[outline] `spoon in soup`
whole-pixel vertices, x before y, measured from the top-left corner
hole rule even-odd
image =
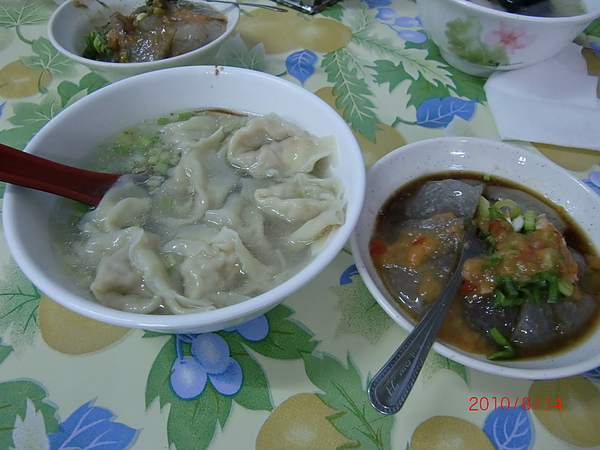
[[[108,189],[120,178],[126,175],[95,172],[73,167],[55,162],[35,155],[0,144],[0,180],[9,183],[39,190],[76,200],[91,206],[97,206]],[[139,182],[147,179],[147,174],[130,175],[139,178]]]
[[[383,414],[394,414],[398,412],[405,402],[418,376],[431,347],[435,340],[442,323],[457,292],[463,280],[461,269],[465,261],[481,253],[481,247],[472,227],[467,227],[459,260],[451,277],[439,296],[401,345],[370,382],[368,393],[372,406]]]

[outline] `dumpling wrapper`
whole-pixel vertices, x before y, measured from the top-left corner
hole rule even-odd
[[[298,173],[309,173],[313,171],[317,162],[332,155],[335,151],[335,139],[331,136],[319,138],[311,136],[303,130],[273,114],[262,117],[257,117],[248,121],[247,125],[233,134],[230,140],[227,155],[229,162],[235,167],[242,168],[255,178],[286,178]]]
[[[334,178],[321,179],[310,175],[300,173],[269,188],[257,189],[254,195],[257,205],[267,214],[296,225],[295,231],[290,235],[290,242],[311,242],[338,226],[342,225],[345,220],[345,209],[346,201],[342,198],[344,190],[341,180]]]

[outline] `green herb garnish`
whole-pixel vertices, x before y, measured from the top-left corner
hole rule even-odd
[[[502,350],[499,351],[492,354],[487,357],[490,360],[509,359],[513,358],[516,354],[511,342],[496,328],[492,328],[489,333],[492,338],[498,345],[502,347]]]

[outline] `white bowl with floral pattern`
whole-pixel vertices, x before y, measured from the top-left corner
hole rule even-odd
[[[414,327],[414,322],[406,314],[398,299],[390,293],[372,260],[370,246],[374,228],[379,216],[381,208],[398,190],[417,180],[434,175],[470,173],[487,174],[517,186],[525,187],[550,203],[563,210],[585,235],[595,250],[600,249],[600,197],[571,173],[540,155],[506,143],[477,138],[455,137],[444,137],[415,142],[404,146],[389,153],[372,166],[367,173],[366,193],[362,212],[350,240],[352,252],[357,268],[369,291],[384,310],[396,323],[409,333]],[[548,379],[572,376],[586,372],[600,366],[600,329],[597,318],[589,332],[574,345],[561,351],[533,358],[498,360],[490,360],[484,355],[472,353],[438,340],[433,344],[433,350],[451,360],[480,371],[509,378],[528,379]]]
[[[544,17],[516,14],[482,5],[468,0],[417,0],[418,10],[423,26],[438,47],[442,55],[449,64],[466,73],[485,77],[496,71],[503,71],[521,68],[549,59],[561,51],[579,35],[591,22],[600,16],[600,0],[582,0],[583,12],[577,15],[562,17]]]
[[[239,7],[235,5],[212,3],[212,7],[225,15],[227,22],[225,30],[219,37],[205,45],[189,52],[168,58],[149,61],[124,63],[100,61],[87,58],[82,55],[86,46],[86,37],[94,28],[102,26],[109,22],[112,15],[118,12],[127,16],[144,4],[144,0],[69,0],[62,3],[53,14],[49,21],[47,30],[49,39],[55,48],[68,58],[87,67],[110,82],[117,81],[132,76],[156,70],[174,67],[210,64],[214,64],[216,54],[226,40],[232,35],[240,17]]]
[[[50,217],[56,213],[58,196],[14,185],[8,185],[3,199],[2,220],[7,243],[14,259],[27,277],[50,298],[67,308],[84,316],[114,325],[170,333],[202,333],[233,327],[259,316],[276,306],[319,274],[338,254],[346,244],[361,211],[365,186],[365,170],[360,148],[349,127],[334,109],[306,89],[276,76],[252,70],[231,67],[193,66],[153,71],[113,83],[75,102],[51,120],[28,144],[25,151],[54,161],[81,167],[86,158],[114,134],[146,120],[158,118],[172,113],[210,108],[261,115],[274,113],[316,137],[333,136],[339,153],[326,168],[328,175],[342,180],[344,186],[345,220],[297,272],[265,292],[238,303],[208,311],[183,314],[140,313],[116,309],[99,303],[88,288],[82,287],[65,271],[54,242]],[[209,275],[209,280],[230,269],[221,269]]]

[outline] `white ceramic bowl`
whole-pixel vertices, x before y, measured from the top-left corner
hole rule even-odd
[[[502,71],[522,68],[553,57],[566,47],[596,18],[600,17],[600,0],[583,0],[587,13],[569,17],[538,17],[515,14],[497,10],[465,0],[417,0],[418,11],[424,28],[440,49],[442,55],[448,63],[462,71],[473,75],[488,76],[494,71]]]
[[[414,327],[403,313],[397,302],[393,300],[379,278],[369,255],[369,244],[378,212],[386,200],[401,187],[416,179],[429,174],[464,171],[485,173],[516,182],[542,195],[557,205],[564,207],[567,212],[581,227],[595,245],[596,250],[600,248],[600,197],[567,171],[541,156],[507,144],[482,139],[450,137],[422,141],[404,146],[386,155],[368,170],[367,177],[367,187],[363,209],[355,230],[351,237],[351,246],[357,267],[368,289],[386,312],[403,328],[409,331]],[[492,362],[481,356],[468,353],[439,342],[434,343],[435,351],[466,366],[485,372],[508,377],[530,379],[544,379],[565,377],[581,373],[600,366],[600,329],[597,329],[590,338],[565,353],[547,358],[519,361]]]
[[[331,167],[331,175],[341,177],[345,183],[347,204],[345,224],[334,233],[323,250],[299,273],[268,292],[238,304],[208,312],[180,315],[154,315],[123,312],[100,305],[86,292],[76,286],[62,270],[52,249],[49,225],[49,217],[58,197],[45,193],[13,185],[7,185],[3,202],[3,221],[5,236],[12,255],[24,273],[42,292],[69,309],[97,320],[126,327],[176,333],[208,332],[236,325],[266,312],[307,283],[327,266],[345,245],[358,218],[363,203],[365,184],[365,170],[360,149],[349,127],[333,109],[315,95],[295,84],[268,74],[244,69],[208,66],[196,66],[161,70],[126,79],[107,86],[79,100],[56,116],[31,140],[25,151],[60,162],[75,165],[91,151],[116,132],[146,119],[155,118],[168,113],[206,107],[213,107],[263,114],[275,112],[316,136],[334,135],[339,151],[339,162]],[[162,86],[148,95],[148,86]]]
[[[111,82],[135,75],[160,69],[182,66],[214,64],[214,58],[220,47],[233,32],[239,20],[239,7],[234,5],[211,3],[211,6],[225,14],[228,22],[225,32],[214,41],[202,47],[184,54],[170,58],[154,61],[134,63],[114,63],[91,60],[82,56],[85,46],[84,37],[97,26],[101,26],[107,23],[114,12],[118,11],[126,15],[144,4],[144,0],[69,0],[58,7],[49,20],[47,32],[50,41],[60,52],[72,60],[85,65],[102,77]]]

